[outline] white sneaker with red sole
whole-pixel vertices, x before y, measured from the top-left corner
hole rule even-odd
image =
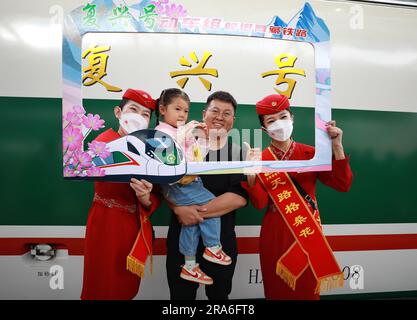
[[[210,248],[206,247],[202,257],[211,262],[222,265],[229,265],[232,263],[232,259],[223,251],[221,246],[216,252],[213,252]]]
[[[196,264],[194,268],[192,270],[188,270],[184,265],[182,268],[180,275],[181,278],[186,280],[203,284],[208,285],[214,284],[213,283],[213,279],[205,274],[201,269],[200,270],[199,264]]]

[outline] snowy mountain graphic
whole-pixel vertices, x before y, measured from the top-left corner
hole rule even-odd
[[[330,35],[329,29],[325,23],[321,18],[317,17],[311,5],[307,1],[302,9],[298,12],[291,18],[287,24],[283,20],[276,16],[272,19],[271,23],[267,25],[268,29],[267,32],[271,37],[292,40],[298,40],[312,42],[320,42],[329,41]],[[294,34],[290,36],[290,35],[275,34],[271,33],[269,29],[271,26],[284,28],[285,27],[296,29],[302,29],[307,30],[307,37],[298,37]]]
[[[280,17],[276,16],[273,19],[273,26],[275,26],[286,27],[287,25]]]

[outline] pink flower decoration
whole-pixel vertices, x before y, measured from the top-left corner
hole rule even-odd
[[[168,17],[175,18],[183,17],[187,15],[187,12],[182,5],[170,4],[172,5],[166,5],[166,14]]]
[[[83,136],[81,133],[80,129],[72,127],[71,125],[70,125],[63,130],[63,149],[66,150],[73,150],[80,149],[82,144]]]
[[[74,173],[74,169],[73,169],[68,166],[64,168],[64,173],[63,171],[64,177],[72,177],[76,176],[75,171]]]
[[[83,107],[84,106],[74,105],[73,108],[74,112],[78,114],[84,115],[86,111],[85,110]]]
[[[87,172],[85,170],[79,173],[78,174],[77,176],[82,177],[86,177],[87,176]]]
[[[65,120],[66,120],[70,123],[74,125],[80,125],[82,121],[78,114],[73,112],[68,112],[66,115]]]
[[[71,162],[72,158],[71,159],[71,154],[70,152],[66,152],[63,157],[63,163],[66,164],[67,164],[68,161],[68,165],[69,164],[73,163]]]
[[[73,160],[74,158],[73,165],[77,167],[80,166],[82,167],[80,168],[87,168],[92,166],[92,159],[91,155],[86,152],[78,151],[74,154]]]
[[[86,173],[88,174],[86,175],[90,177],[99,176],[105,176],[105,171],[99,167],[93,166],[89,168]]]
[[[108,158],[106,157],[110,156],[110,152],[109,152],[105,142],[101,142],[94,140],[93,142],[89,143],[88,144],[88,148],[93,154],[98,156],[103,159]]]
[[[91,129],[95,131],[99,130],[99,129],[104,127],[104,125],[105,121],[99,118],[101,117],[97,114],[93,116],[90,112],[87,116],[83,116],[83,125],[87,128]]]

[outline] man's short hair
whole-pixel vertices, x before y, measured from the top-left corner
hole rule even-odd
[[[213,93],[207,98],[206,106],[208,106],[212,100],[219,100],[227,103],[231,103],[233,107],[235,112],[236,112],[237,107],[237,103],[233,96],[229,93],[224,91],[217,91]]]

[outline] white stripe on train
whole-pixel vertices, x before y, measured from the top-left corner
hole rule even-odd
[[[20,226],[12,225],[4,225],[0,227],[0,238],[85,238],[85,226],[30,226],[24,225]],[[417,234],[417,223],[398,223],[394,224],[348,224],[324,225],[324,232],[326,236],[345,235],[362,235],[397,234]],[[238,237],[259,237],[260,226],[254,225],[252,226],[236,226],[236,233]],[[166,238],[169,226],[154,226],[155,234],[155,238]]]

